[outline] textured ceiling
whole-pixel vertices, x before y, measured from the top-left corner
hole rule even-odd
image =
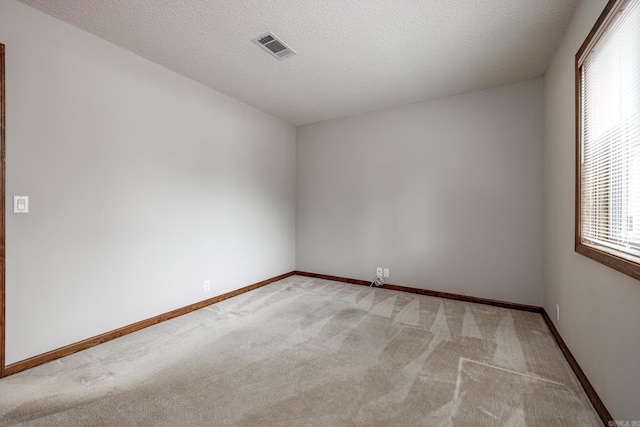
[[[21,0],[26,4],[96,35],[137,54],[293,124],[298,125],[507,84],[541,76],[546,68],[578,0],[206,0]],[[296,51],[297,55],[280,62],[254,44],[251,39],[268,31],[273,32]]]

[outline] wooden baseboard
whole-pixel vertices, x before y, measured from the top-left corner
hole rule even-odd
[[[292,276],[295,272],[289,272],[221,295],[184,307],[114,330],[40,355],[6,366],[2,371],[3,376],[11,375],[83,350],[145,328],[162,322],[191,312],[241,294],[261,287],[285,278]]]
[[[518,310],[538,313],[542,313],[543,308],[541,307],[482,298],[438,291],[429,290],[392,284],[386,284],[380,287],[380,288],[431,296],[462,301]],[[298,275],[323,279],[342,282],[359,285],[370,286],[371,281],[353,279],[336,276],[299,271],[293,272]]]
[[[611,425],[614,420],[584,373],[576,360],[566,345],[543,307],[533,306],[462,295],[389,284],[384,284],[381,288],[450,299],[468,302],[483,304],[512,309],[538,313],[542,316],[558,345],[582,386],[595,409],[601,418],[605,425]],[[353,279],[336,276],[313,273],[300,271],[293,272],[298,275],[359,285],[369,286],[371,282],[364,280]]]
[[[582,386],[595,409],[605,425],[613,425],[614,420],[581,368],[557,330],[545,309],[541,313],[544,320],[555,339],[558,345]]]

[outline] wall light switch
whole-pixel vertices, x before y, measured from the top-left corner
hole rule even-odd
[[[29,203],[28,196],[14,196],[14,208],[13,213],[21,214],[30,212],[29,211]]]

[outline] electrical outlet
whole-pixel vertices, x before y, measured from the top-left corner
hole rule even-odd
[[[210,280],[205,280],[204,283],[204,291],[206,292],[210,290]]]
[[[376,276],[378,277],[382,277],[383,275],[383,269],[380,267],[379,266],[376,270]]]
[[[383,270],[384,272],[383,277],[385,278],[389,278],[390,274],[389,272],[389,268],[384,268]]]
[[[556,317],[557,321],[559,321],[560,315],[560,308],[558,304],[556,304]]]

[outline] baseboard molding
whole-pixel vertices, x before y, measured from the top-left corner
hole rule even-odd
[[[562,338],[552,321],[547,312],[543,309],[541,314],[544,320],[555,339],[557,343],[582,386],[595,409],[606,426],[614,425],[614,420],[588,379]]]
[[[611,424],[614,420],[567,346],[566,345],[543,307],[494,300],[462,295],[389,284],[384,284],[381,288],[450,299],[461,301],[483,304],[505,308],[537,313],[541,314],[555,340],[582,386],[595,409],[606,426]],[[336,276],[321,274],[299,271],[295,271],[294,274],[304,276],[359,285],[369,286],[371,282],[364,280],[353,279]]]
[[[69,355],[142,329],[162,322],[191,312],[241,294],[261,287],[288,277],[292,276],[295,272],[289,272],[215,297],[184,307],[105,333],[43,354],[8,365],[2,371],[2,376],[8,376]]]
[[[391,284],[386,284],[380,287],[380,288],[437,297],[487,305],[518,310],[538,313],[542,313],[543,309],[542,307],[521,304],[483,298],[430,290],[423,289]],[[299,271],[293,272],[298,275],[323,279],[342,282],[359,285],[370,286],[371,281],[361,280],[321,274]]]

